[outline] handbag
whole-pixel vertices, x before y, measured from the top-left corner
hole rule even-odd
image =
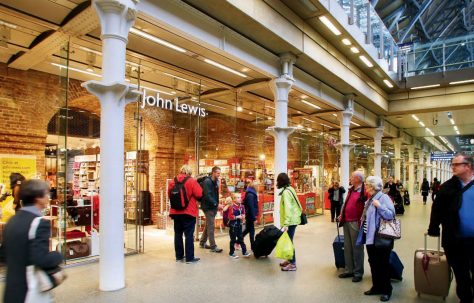
[[[395,218],[392,220],[386,220],[382,218],[381,219],[381,220],[377,235],[378,236],[382,238],[391,239],[400,239],[401,237],[401,223],[399,219]]]
[[[390,238],[386,238],[382,237],[377,234],[374,239],[374,246],[378,248],[393,248],[394,240]]]
[[[80,241],[72,241],[70,242],[66,242],[64,247],[65,251],[64,255],[67,260],[72,259],[84,257],[86,257],[90,255],[90,248],[88,244]],[[62,246],[59,243],[56,250],[61,251]]]

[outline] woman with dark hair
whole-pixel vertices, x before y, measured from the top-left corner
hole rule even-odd
[[[24,206],[13,216],[5,226],[3,247],[5,255],[7,270],[5,291],[4,292],[4,302],[13,303],[23,303],[27,298],[29,302],[50,302],[49,294],[40,292],[33,284],[28,284],[31,273],[27,270],[28,266],[33,265],[42,269],[50,271],[56,268],[62,263],[63,259],[59,252],[49,252],[50,225],[50,221],[42,219],[34,220],[42,215],[41,211],[46,208],[49,202],[49,186],[46,182],[39,180],[29,180],[22,183],[19,192],[19,196]],[[30,229],[33,230],[34,226],[36,226],[36,232],[33,237],[29,237]],[[35,221],[37,225],[32,225]]]
[[[301,218],[302,208],[297,197],[296,191],[291,187],[289,178],[286,173],[280,173],[277,178],[277,188],[282,189],[279,194],[281,196],[280,205],[280,225],[283,227],[287,227],[288,234],[291,240],[294,244],[293,240],[296,228],[301,222]],[[296,271],[296,254],[294,250],[293,258],[289,260],[280,263],[281,269],[283,271]]]
[[[427,178],[423,178],[423,181],[421,185],[421,192],[423,199],[423,204],[426,204],[427,198],[428,194],[429,195],[430,188],[429,181],[428,183]]]
[[[13,204],[15,212],[16,212],[22,207],[21,204],[21,200],[19,196],[19,192],[20,188],[22,182],[25,181],[25,177],[22,174],[18,173],[11,173],[9,179],[10,177],[10,186],[12,191],[12,195],[14,199]]]

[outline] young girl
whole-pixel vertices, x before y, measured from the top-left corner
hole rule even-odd
[[[242,248],[243,257],[249,257],[251,253],[247,252],[246,246],[243,240],[242,228],[242,224],[245,219],[245,208],[241,203],[242,199],[240,194],[234,194],[233,197],[226,197],[226,205],[223,210],[224,212],[228,212],[229,224],[230,248],[229,256],[235,259],[239,258],[235,253],[235,243],[240,244],[241,250]]]

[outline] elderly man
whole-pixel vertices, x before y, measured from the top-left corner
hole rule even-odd
[[[356,242],[360,227],[360,221],[364,207],[364,204],[367,199],[367,195],[364,188],[364,177],[363,173],[359,171],[352,172],[351,181],[352,187],[349,189],[347,197],[343,206],[341,214],[339,218],[340,226],[343,226],[344,236],[345,272],[339,275],[339,278],[347,278],[352,277],[352,282],[360,282],[364,273],[364,245],[356,245]]]
[[[473,293],[474,280],[470,275],[474,275],[474,186],[472,186],[474,182],[473,171],[474,163],[473,158],[464,154],[458,154],[453,159],[451,165],[453,177],[442,185],[438,193],[432,206],[431,217],[428,232],[430,236],[440,236],[440,223],[442,227],[442,245],[445,251],[448,262],[452,268],[456,278],[457,286],[456,291],[461,303],[472,303],[474,298]]]

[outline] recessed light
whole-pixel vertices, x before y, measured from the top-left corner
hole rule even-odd
[[[392,88],[393,88],[393,86],[390,82],[389,80],[385,79],[383,81],[387,87]]]
[[[362,60],[360,61],[362,61],[370,68],[374,66],[370,61],[371,60],[367,59],[364,55],[362,55],[358,57]]]
[[[432,85],[421,86],[415,87],[410,88],[413,90],[428,88],[440,87],[439,86],[441,85],[439,84],[434,84]]]
[[[320,21],[332,32],[337,36],[341,35],[341,33],[333,23],[325,16],[321,16],[320,18],[319,16]]]
[[[244,109],[240,106],[238,106],[237,109],[238,112],[242,112],[243,110]]]
[[[414,115],[411,115],[413,119],[416,119],[414,120],[419,121],[419,119],[416,115],[412,114]]]
[[[360,53],[359,52],[358,48],[353,46],[353,47],[350,48],[350,49],[352,52],[358,54],[356,53]]]
[[[451,82],[448,84],[452,85],[461,84],[467,83],[471,83],[474,82],[474,79],[470,79],[472,80],[467,80],[459,81]]]
[[[351,41],[349,39],[345,38],[343,39],[342,40],[343,44],[347,45],[351,45]]]
[[[254,112],[249,112],[250,115],[254,114],[252,113]]]

